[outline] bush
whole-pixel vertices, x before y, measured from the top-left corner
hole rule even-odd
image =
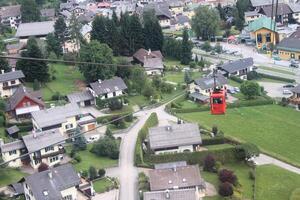
[[[68,52],[69,53],[65,53],[63,56],[63,60],[66,61],[76,61],[76,53]]]
[[[38,168],[38,172],[40,172],[45,171],[49,169],[49,166],[45,163],[42,162],[39,166]]]
[[[96,167],[90,166],[89,171],[89,179],[92,180],[96,179],[97,177],[97,170],[94,168]]]
[[[218,127],[215,125],[213,125],[212,129],[212,133],[214,134],[215,137],[218,133]]]
[[[114,98],[112,99],[108,102],[108,106],[110,110],[115,111],[113,110],[118,110],[122,109],[123,105],[122,100],[118,98]]]
[[[98,175],[100,178],[104,177],[106,172],[105,169],[99,169],[98,171]]]
[[[212,145],[219,144],[223,144],[225,143],[225,139],[224,136],[215,136],[217,137],[209,138],[203,138],[202,141],[202,145]]]
[[[36,91],[40,89],[40,84],[38,80],[36,79],[34,79],[33,86],[33,90]]]
[[[219,171],[218,177],[219,175],[219,180],[223,183],[227,182],[232,184],[235,185],[237,184],[237,176],[233,173],[235,172],[225,169],[220,170],[222,171]]]
[[[53,97],[51,99],[54,101],[61,100],[65,97],[58,92],[55,92],[55,94],[51,96]]]
[[[76,151],[73,147],[70,153],[70,157],[73,158],[74,158],[76,154]]]
[[[99,140],[95,143],[93,145],[91,152],[94,153],[99,156],[104,156],[108,157],[112,159],[118,159],[119,155],[119,146],[117,140],[113,138],[105,136],[104,138]]]
[[[75,138],[74,137],[73,149],[76,151],[83,151],[87,149],[87,142],[84,136],[79,136]]]
[[[271,75],[263,74],[259,73],[259,76],[262,78],[266,78],[276,80],[290,83],[294,83],[295,81],[294,79],[290,79],[282,77],[275,76]]]
[[[127,122],[132,122],[133,120],[133,114],[131,114],[127,116],[126,115],[125,120]]]
[[[249,177],[251,180],[255,180],[255,174],[254,170],[250,170],[249,173]]]
[[[233,194],[233,187],[230,183],[226,182],[225,183],[221,183],[219,187],[219,194],[224,197],[232,196]]]
[[[74,161],[75,159],[78,163],[82,161],[81,157],[79,155],[75,155],[74,157]]]
[[[197,64],[196,62],[190,62],[189,64],[190,68],[196,68]]]
[[[85,178],[88,178],[88,171],[87,170],[83,170],[81,173],[81,176]]]
[[[261,78],[259,74],[255,71],[251,71],[247,73],[247,80],[256,80]]]
[[[231,76],[230,79],[238,83],[242,83],[245,81],[240,78],[236,76]]]
[[[288,104],[288,99],[285,97],[283,97],[280,102],[279,104],[284,107],[286,107]]]
[[[213,155],[209,154],[205,157],[204,162],[203,170],[206,171],[212,172],[215,171],[215,167],[216,161]]]

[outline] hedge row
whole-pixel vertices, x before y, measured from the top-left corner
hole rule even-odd
[[[120,114],[110,115],[99,117],[96,119],[97,123],[102,124],[106,123],[113,120],[114,119],[124,116],[130,114],[128,113],[124,113]]]
[[[203,138],[202,141],[202,145],[210,145],[223,144],[225,143],[225,139],[224,136],[216,136],[218,137],[210,138]]]
[[[210,150],[206,151],[195,152],[189,153],[184,153],[164,154],[157,155],[151,154],[145,154],[144,157],[144,162],[150,165],[153,165],[159,163],[173,162],[182,161],[187,161],[189,165],[190,164],[196,164],[203,165],[204,160],[207,155],[210,154],[214,155],[215,159],[225,164],[226,163],[232,163],[237,161],[237,159],[235,151],[235,147],[227,147],[223,149]]]
[[[230,76],[229,78],[234,81],[238,83],[243,83],[244,81],[244,80],[236,76]]]
[[[33,127],[32,122],[23,122],[21,123],[6,123],[6,127],[10,127],[16,125],[20,130],[20,132],[28,132],[33,130]]]
[[[157,115],[156,113],[151,113],[150,117],[149,117],[141,130],[139,131],[138,136],[136,143],[135,150],[135,156],[134,161],[135,159],[135,165],[137,166],[141,166],[144,162],[144,155],[143,151],[142,146],[143,141],[145,140],[148,134],[148,129],[157,125],[158,124],[158,120]]]
[[[295,81],[296,80],[292,79],[276,76],[270,75],[259,73],[260,77],[263,78],[267,78],[280,81],[291,83],[294,83]]]

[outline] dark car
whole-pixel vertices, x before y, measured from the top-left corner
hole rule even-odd
[[[291,84],[286,84],[288,85],[284,85],[283,88],[294,88],[295,86]]]

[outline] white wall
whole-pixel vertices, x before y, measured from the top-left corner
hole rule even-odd
[[[190,150],[188,151],[193,152],[193,145],[187,145],[185,146],[179,146],[179,147],[175,149],[167,150],[155,151],[156,156],[157,155],[160,154],[175,153],[180,153],[185,151],[183,150]]]
[[[69,188],[65,190],[61,191],[61,194],[63,198],[69,195],[72,195],[72,199],[76,200],[77,198],[78,200],[77,195],[77,189],[74,187],[70,187],[72,188]]]
[[[4,162],[9,161],[13,159],[17,158],[21,155],[21,151],[20,150],[16,150],[16,154],[9,155],[9,152],[2,153],[2,158]],[[22,166],[22,164],[21,159],[16,159],[16,160],[9,162],[8,165],[10,167],[17,168]]]

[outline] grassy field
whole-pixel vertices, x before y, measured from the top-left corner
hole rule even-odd
[[[165,80],[168,81],[178,83],[184,83],[184,72],[166,72],[165,76],[164,77]],[[192,79],[194,79],[201,78],[203,73],[201,72],[190,72]]]
[[[215,150],[227,148],[231,148],[233,146],[230,144],[219,144],[217,145],[211,145],[203,146],[203,147],[208,149],[209,150]]]
[[[77,152],[77,156],[78,154],[81,158],[83,160],[79,163],[74,164],[75,169],[79,172],[79,171],[88,170],[90,166],[94,166],[97,169],[106,168],[119,165],[118,164],[118,160],[114,160],[107,157],[100,157],[95,154],[94,154],[89,151],[92,147],[92,144],[88,144],[88,146],[87,150]]]
[[[300,186],[300,175],[290,172],[280,168],[273,165],[264,165],[266,166],[261,166],[257,167],[256,172],[256,199],[259,200],[286,200],[290,199],[291,194],[298,188],[299,190]]]
[[[17,182],[22,178],[27,175],[28,174],[26,174],[22,172],[17,169],[8,168],[8,167],[4,169],[1,169],[0,174],[0,187],[7,186],[5,185],[11,184]]]
[[[207,127],[211,127],[216,124],[220,130],[224,131],[226,136],[230,136],[242,141],[246,141],[251,142],[259,146],[263,151],[276,157],[296,165],[300,166],[300,155],[299,157],[300,147],[299,133],[300,125],[300,113],[290,108],[286,108],[275,105],[267,105],[269,106],[246,107],[234,109],[228,109],[226,115],[212,115],[208,112],[200,112],[180,114],[179,116],[189,121],[193,121]]]
[[[295,75],[295,73],[293,73],[293,72],[281,69],[274,68],[262,66],[259,66],[259,68],[265,70],[272,71],[284,74],[293,75]]]
[[[249,172],[251,168],[243,163],[235,163],[237,164],[232,164],[223,166],[220,168],[225,168],[234,171],[234,172],[238,178],[239,183],[241,184],[241,188],[240,188],[242,196],[242,199],[252,199],[253,193],[252,185],[254,184],[254,181],[249,178]],[[216,190],[218,190],[219,182],[217,174],[203,171],[201,174],[205,181],[209,182],[215,186]],[[204,200],[220,200],[225,199],[218,195],[217,196],[211,197],[205,197]]]
[[[113,185],[113,184],[109,179],[105,178],[104,178],[96,181],[93,181],[93,185],[94,189],[96,192],[97,193],[102,193],[108,190],[106,189]]]

